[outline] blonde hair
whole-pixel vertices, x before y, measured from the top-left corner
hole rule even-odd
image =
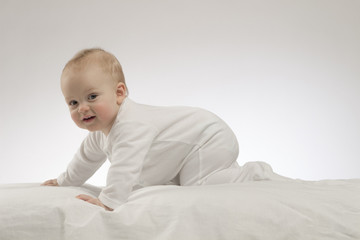
[[[74,70],[81,69],[89,63],[94,62],[102,67],[104,71],[110,74],[113,80],[117,83],[121,82],[125,84],[127,94],[128,96],[128,90],[125,82],[125,78],[122,70],[122,66],[114,55],[100,48],[91,48],[87,49],[84,49],[75,54],[73,58],[68,61],[63,70],[63,74],[67,70]]]

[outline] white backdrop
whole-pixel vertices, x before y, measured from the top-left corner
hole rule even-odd
[[[360,178],[360,1],[352,0],[165,0],[97,0],[58,1],[52,0],[0,0],[0,88],[0,183],[29,182],[38,182],[58,176],[65,168],[86,134],[84,130],[78,129],[71,120],[59,87],[59,77],[64,64],[80,49],[91,47],[101,47],[115,54],[123,65],[131,99],[137,102],[156,105],[188,105],[206,108],[223,118],[235,132],[241,145],[238,161],[241,165],[248,161],[267,161],[277,173],[291,177],[312,180],[334,178]],[[98,185],[105,184],[107,163],[89,182]]]

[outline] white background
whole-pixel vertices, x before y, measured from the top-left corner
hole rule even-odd
[[[360,0],[241,0],[116,0],[110,1],[0,0],[0,183],[37,182],[56,177],[64,170],[86,134],[72,122],[59,87],[59,79],[64,64],[79,50],[90,47],[101,47],[117,56],[123,66],[131,98],[136,102],[155,105],[186,105],[202,107],[214,112],[226,121],[238,137],[240,148],[239,162],[241,166],[248,161],[264,161],[269,163],[276,172],[289,177],[311,180],[335,178],[360,178]],[[94,184],[105,185],[107,163],[89,182]]]

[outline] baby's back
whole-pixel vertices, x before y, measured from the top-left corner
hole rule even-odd
[[[196,145],[200,146],[220,132],[225,131],[231,131],[227,124],[216,115],[206,110],[200,108],[179,106],[165,107],[153,106],[136,103],[127,98],[123,111],[122,116],[119,116],[122,121],[142,122],[151,125],[157,129],[159,133],[156,138],[157,141],[176,141],[186,143],[192,145]]]

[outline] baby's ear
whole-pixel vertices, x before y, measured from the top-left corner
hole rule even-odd
[[[120,105],[125,98],[126,96],[126,87],[124,83],[120,82],[121,83],[118,83],[116,87],[117,103],[118,104]]]

